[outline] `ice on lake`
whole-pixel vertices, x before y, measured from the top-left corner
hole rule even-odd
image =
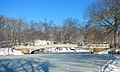
[[[99,55],[86,54],[72,53],[67,53],[61,54],[63,53],[56,54],[52,53],[54,54],[37,54],[29,55],[13,56],[1,56],[0,59],[0,72],[98,72],[101,67],[109,60],[110,60],[110,58]]]

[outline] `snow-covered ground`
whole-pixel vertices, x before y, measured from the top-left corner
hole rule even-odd
[[[120,72],[120,55],[115,55],[116,59],[114,60],[112,64],[109,64],[105,71],[106,72]]]
[[[109,54],[107,53],[111,50],[109,49],[104,51],[98,52],[98,54]]]
[[[108,62],[108,65],[104,72],[120,72],[120,54],[115,54],[115,59],[110,65]],[[107,52],[111,50],[109,49],[110,50],[101,51],[103,52],[98,52],[98,54],[100,54],[107,55],[109,53]],[[116,52],[120,51],[119,47],[117,50],[116,48]],[[109,56],[110,55],[108,55],[108,56]]]
[[[15,50],[13,48],[13,50],[10,48],[0,48],[0,55],[24,55],[21,51]]]

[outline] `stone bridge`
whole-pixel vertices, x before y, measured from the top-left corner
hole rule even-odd
[[[50,48],[63,47],[82,47],[77,45],[78,44],[50,44],[52,45],[47,45],[35,46],[15,46],[15,49],[18,50],[19,50],[26,54],[31,54],[31,52],[32,52],[39,49],[46,48]]]
[[[63,47],[77,47],[86,49],[94,52],[98,52],[102,51],[106,49],[109,49],[110,45],[108,44],[96,44],[88,45],[80,46],[76,44],[51,44],[49,45],[34,46],[15,46],[15,49],[18,50],[22,51],[24,54],[30,54],[34,51],[44,48],[50,48]]]

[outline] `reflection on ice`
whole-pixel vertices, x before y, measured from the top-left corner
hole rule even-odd
[[[35,71],[40,72],[47,72],[50,70],[48,69],[49,67],[48,68],[49,64],[48,62],[41,62],[37,59],[2,59],[1,61],[0,59],[1,64],[0,62],[0,71],[3,72],[22,72],[20,71],[24,72],[22,71],[27,72],[37,72]]]

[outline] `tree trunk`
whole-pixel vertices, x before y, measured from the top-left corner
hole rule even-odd
[[[113,47],[116,48],[116,37],[117,27],[114,31],[113,36]]]

